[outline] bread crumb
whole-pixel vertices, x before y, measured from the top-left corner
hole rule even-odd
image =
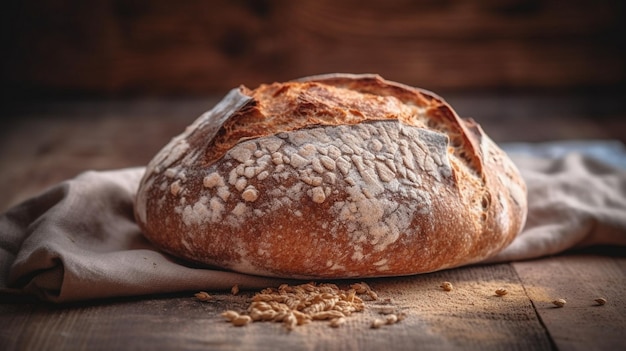
[[[558,308],[564,307],[565,303],[566,305],[566,300],[562,299],[556,299],[558,300],[554,300],[552,303]]]
[[[452,291],[453,289],[453,285],[449,282],[445,281],[439,286],[445,291]]]

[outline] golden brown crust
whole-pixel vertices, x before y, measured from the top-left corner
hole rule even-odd
[[[265,85],[253,90],[242,87],[233,90],[212,110],[203,115],[159,152],[149,165],[139,188],[136,205],[136,218],[146,236],[160,248],[182,258],[206,264],[253,274],[297,278],[336,278],[404,275],[428,272],[475,262],[494,254],[507,245],[521,229],[526,217],[526,189],[518,171],[505,154],[491,141],[474,121],[460,119],[444,100],[430,92],[385,80],[375,75],[334,74]]]

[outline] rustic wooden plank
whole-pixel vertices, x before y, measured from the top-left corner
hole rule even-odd
[[[216,93],[242,83],[252,86],[268,81],[292,79],[306,75],[341,71],[378,73],[411,84],[438,89],[610,87],[623,85],[626,75],[623,37],[625,33],[623,3],[618,0],[602,0],[594,2],[553,0],[547,1],[396,1],[392,2],[332,1],[190,1],[173,3],[169,1],[125,1],[97,0],[86,6],[80,1],[43,0],[35,3],[16,3],[4,8],[3,32],[7,33],[2,68],[7,93],[154,94]]]
[[[624,348],[626,325],[626,296],[623,290],[626,285],[626,252],[621,248],[621,256],[590,254],[565,255],[533,261],[512,263],[543,324],[559,350],[616,350]],[[557,308],[551,302],[556,299],[565,299],[568,303],[562,308]],[[608,299],[606,305],[600,307],[594,300],[601,297]]]
[[[367,307],[363,313],[354,313],[341,328],[331,328],[327,322],[313,322],[289,331],[279,323],[259,322],[243,327],[235,327],[223,321],[219,314],[228,309],[245,311],[253,292],[242,292],[236,296],[224,293],[214,295],[214,300],[205,303],[197,301],[191,293],[183,295],[100,301],[58,306],[44,304],[0,305],[0,325],[6,326],[0,330],[0,348],[7,351],[20,349],[73,350],[99,350],[122,349],[145,350],[207,350],[280,350],[303,349],[404,350],[416,348],[427,350],[463,350],[470,349],[493,350],[551,350],[550,341],[512,267],[506,264],[478,267],[470,267],[410,277],[369,280],[369,284],[379,295],[379,301],[366,301]],[[380,308],[390,306],[405,313],[408,317],[399,323],[376,329],[370,329],[371,320],[380,317]],[[439,287],[443,281],[451,281],[455,288],[447,293]],[[507,287],[509,294],[499,298],[493,292],[500,287]],[[347,288],[348,282],[338,282],[340,286]]]
[[[88,170],[103,170],[146,165],[159,149],[205,111],[213,107],[216,102],[216,98],[198,98],[161,101],[157,100],[117,101],[76,101],[69,103],[55,103],[24,106],[22,110],[13,114],[2,130],[5,135],[0,138],[0,190],[0,212],[9,206],[36,194],[45,188]]]
[[[301,24],[311,32],[330,33],[348,33],[354,36],[374,38],[379,37],[430,37],[435,36],[439,39],[454,38],[460,39],[481,37],[485,38],[593,36],[597,33],[605,33],[607,29],[614,30],[621,15],[615,11],[620,8],[615,1],[598,1],[594,7],[585,6],[585,1],[567,1],[551,0],[540,3],[531,1],[501,1],[485,0],[469,2],[461,1],[423,1],[419,3],[411,1],[377,2],[366,4],[358,0],[342,1],[341,5],[330,0],[306,1],[286,11],[294,13],[293,19],[308,19]]]

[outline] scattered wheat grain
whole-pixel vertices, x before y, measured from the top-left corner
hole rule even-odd
[[[604,298],[598,298],[594,300],[597,304],[601,306],[606,304],[607,302],[608,301]]]
[[[240,315],[238,316],[232,320],[232,324],[235,326],[244,326],[248,324],[252,321],[252,318],[250,316],[246,315]]]
[[[379,318],[375,319],[374,319],[370,325],[371,328],[373,329],[377,329],[386,324],[386,321],[382,319],[377,319]]]
[[[346,323],[346,319],[343,317],[338,317],[340,318],[335,318],[330,321],[329,325],[334,328],[337,328]]]
[[[231,322],[240,315],[239,314],[239,313],[235,311],[231,310],[228,310],[224,312],[220,315],[223,317],[228,321]]]
[[[197,292],[194,296],[200,301],[206,302],[211,300],[213,298],[208,293],[204,291]]]
[[[499,289],[495,290],[495,294],[498,296],[503,296],[509,293],[508,292],[505,288],[497,288]]]

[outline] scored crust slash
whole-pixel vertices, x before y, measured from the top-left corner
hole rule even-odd
[[[155,155],[146,170],[137,193],[135,216],[145,236],[162,250],[190,261],[245,273],[276,277],[310,279],[397,276],[430,272],[480,261],[498,252],[510,243],[522,228],[527,214],[526,187],[517,169],[508,157],[473,120],[460,118],[442,98],[428,91],[386,80],[377,75],[331,74],[260,86],[253,90],[243,87],[233,89],[212,109],[201,116]]]

